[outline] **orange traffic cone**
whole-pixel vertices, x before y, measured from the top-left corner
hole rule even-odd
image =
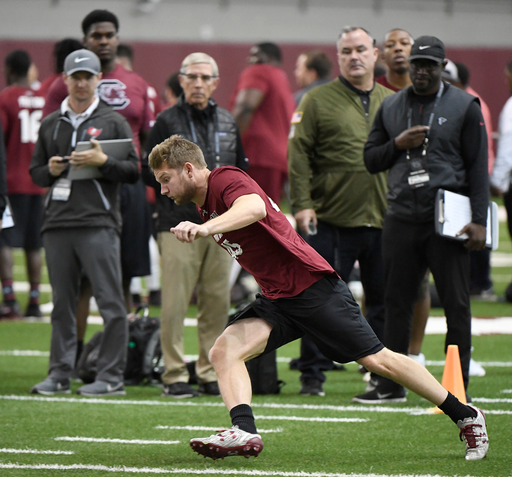
[[[461,366],[460,357],[457,345],[448,345],[447,349],[446,358],[442,381],[442,386],[456,397],[464,404],[467,404]],[[443,413],[437,406],[433,413]]]

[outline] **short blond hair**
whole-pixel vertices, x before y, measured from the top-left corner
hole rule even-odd
[[[149,155],[148,160],[150,166],[152,170],[160,169],[164,165],[173,169],[182,170],[186,162],[189,162],[199,169],[203,169],[207,167],[202,151],[195,143],[189,141],[178,135],[174,135],[154,147]]]

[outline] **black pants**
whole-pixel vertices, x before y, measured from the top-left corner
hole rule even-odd
[[[348,283],[355,262],[359,260],[361,280],[365,294],[365,301],[366,319],[379,339],[383,340],[384,328],[384,279],[381,252],[381,230],[376,228],[368,227],[346,228],[336,227],[321,221],[318,221],[318,234],[307,238],[308,243],[332,266],[344,281]],[[324,382],[325,378],[323,371],[332,369],[333,363],[323,355],[309,337],[305,336],[301,343],[301,354],[297,365],[300,372],[302,381],[311,378]]]
[[[435,233],[434,222],[419,224],[402,221],[388,217],[385,218],[382,240],[382,246],[385,281],[385,318],[384,345],[396,352],[407,354],[411,334],[413,310],[417,297],[419,286],[428,267],[432,272],[441,303],[445,311],[448,329],[445,342],[445,351],[448,344],[458,345],[461,361],[464,384],[467,391],[469,379],[469,365],[471,350],[471,316],[469,292],[469,253],[461,242],[441,237]]]

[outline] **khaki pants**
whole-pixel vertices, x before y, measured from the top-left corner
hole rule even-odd
[[[158,241],[161,256],[162,276],[161,341],[165,370],[162,377],[164,384],[172,384],[178,382],[188,382],[189,375],[184,362],[184,342],[183,333],[184,321],[195,285],[197,284],[198,312],[197,316],[198,324],[199,355],[196,365],[196,372],[199,381],[205,383],[218,380],[208,357],[209,351],[227,324],[230,301],[229,278],[232,259],[226,251],[217,245],[212,237],[200,238],[191,243],[180,243],[171,232],[159,232]]]

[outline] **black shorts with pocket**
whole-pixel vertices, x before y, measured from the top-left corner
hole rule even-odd
[[[14,222],[14,226],[1,231],[0,236],[0,247],[5,247],[22,248],[28,251],[40,250],[43,246],[41,231],[43,212],[43,195],[15,194],[8,195],[12,210]]]
[[[264,353],[274,350],[305,335],[309,335],[324,355],[337,362],[344,363],[354,361],[382,350],[383,346],[362,314],[360,308],[346,284],[340,278],[333,276],[325,276],[295,297],[271,300],[258,293],[255,301],[234,316],[228,326],[241,319],[258,317],[273,325]]]

